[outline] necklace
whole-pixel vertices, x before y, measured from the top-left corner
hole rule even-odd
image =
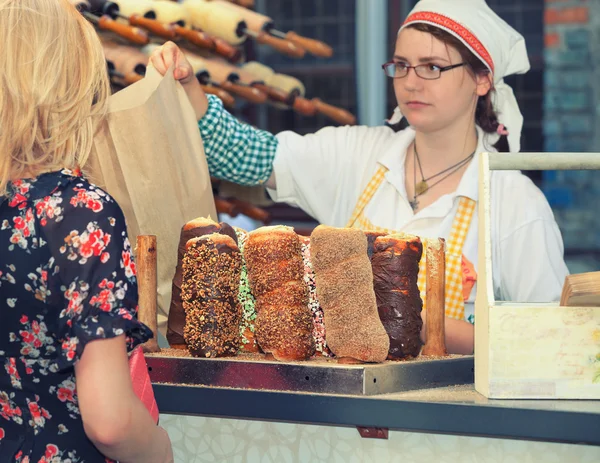
[[[414,212],[418,206],[418,202],[417,198],[456,172],[473,158],[475,151],[468,156],[457,163],[425,179],[417,149],[416,139],[413,146],[416,162],[413,166],[414,168],[413,176],[414,174],[414,180],[415,190],[413,196],[413,200],[409,202]],[[449,173],[430,186],[427,182],[447,172]],[[422,180],[418,184],[416,180],[416,167],[418,164]]]

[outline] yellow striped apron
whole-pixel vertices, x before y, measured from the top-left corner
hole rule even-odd
[[[463,265],[466,265],[462,253],[463,247],[476,205],[475,201],[466,197],[461,197],[456,215],[454,219],[449,238],[446,242],[446,273],[445,296],[445,310],[446,316],[461,320],[464,320],[464,302],[470,294],[463,294]],[[387,171],[386,167],[380,166],[366,187],[359,199],[347,227],[380,232],[388,234],[396,233],[396,231],[376,226],[370,222],[364,214],[364,210],[383,181]],[[425,273],[426,255],[425,250],[419,263],[418,285],[423,303],[423,310],[425,307],[426,271]],[[476,279],[476,275],[471,265],[469,277],[473,283]]]

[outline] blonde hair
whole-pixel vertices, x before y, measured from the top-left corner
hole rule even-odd
[[[60,169],[82,167],[89,156],[97,126],[106,113],[110,90],[102,46],[93,27],[68,0],[0,0],[0,196],[4,195],[9,181]]]

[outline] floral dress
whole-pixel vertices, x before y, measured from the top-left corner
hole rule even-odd
[[[77,399],[74,366],[87,343],[93,340],[125,334],[129,349],[151,337],[153,332],[136,320],[137,302],[137,288],[135,269],[122,211],[110,196],[75,173],[66,170],[44,174],[34,179],[19,180],[8,185],[8,195],[0,197],[0,462],[38,463],[47,462],[109,462],[93,445],[84,432]]]

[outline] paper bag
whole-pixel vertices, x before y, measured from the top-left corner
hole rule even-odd
[[[157,235],[158,325],[159,329],[164,335],[171,295],[171,284],[176,268],[178,242],[181,228],[187,222],[200,216],[217,218],[211,184],[203,146],[193,109],[181,84],[174,80],[171,68],[163,78],[154,68],[149,66],[144,79],[111,96],[108,116],[95,138],[90,160],[83,169],[85,175],[94,183],[107,191],[118,203],[124,212],[130,240],[134,244],[139,234]]]

